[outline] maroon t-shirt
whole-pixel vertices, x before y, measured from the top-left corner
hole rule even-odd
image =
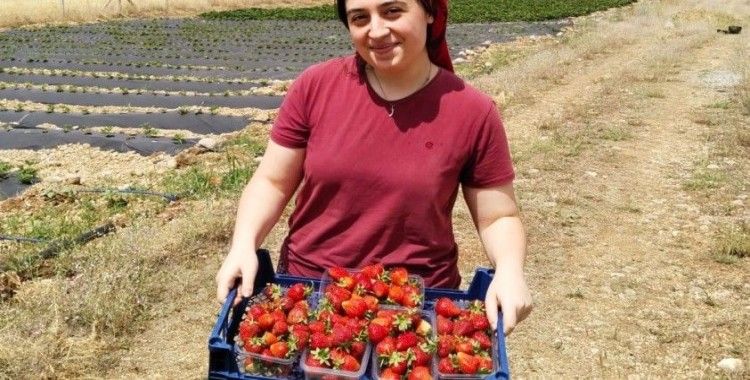
[[[271,133],[274,142],[289,148],[306,148],[303,179],[289,223],[290,231],[282,246],[279,271],[301,276],[319,277],[326,268],[336,266],[356,268],[376,261],[387,265],[403,265],[411,272],[422,275],[428,287],[456,287],[461,283],[457,265],[458,254],[452,227],[452,211],[460,183],[473,187],[497,186],[512,181],[514,174],[505,133],[498,112],[491,99],[468,85],[452,73],[443,69],[421,90],[396,102],[394,116],[389,118],[390,104],[378,96],[366,81],[363,69],[353,55],[334,59],[308,68],[295,80],[284,100]]]

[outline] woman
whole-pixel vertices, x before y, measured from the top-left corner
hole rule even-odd
[[[445,40],[447,0],[340,0],[337,4],[338,15],[348,29],[357,54],[328,61],[305,70],[290,88],[275,122],[264,158],[241,197],[231,249],[217,275],[217,296],[222,302],[238,276],[242,278],[240,295],[249,297],[259,265],[255,252],[299,186],[296,208],[290,219],[290,231],[282,246],[278,271],[316,278],[329,266],[358,267],[371,262],[404,266],[411,272],[424,276],[427,287],[457,287],[460,283],[451,214],[460,184],[489,259],[497,270],[486,296],[488,318],[495,326],[498,306],[503,310],[506,335],[531,311],[531,298],[523,273],[526,244],[512,185],[514,175],[504,131],[493,101],[454,76]]]

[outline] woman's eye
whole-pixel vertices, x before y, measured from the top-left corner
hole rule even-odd
[[[386,11],[387,14],[396,14],[401,12],[401,9],[399,8],[391,8]]]

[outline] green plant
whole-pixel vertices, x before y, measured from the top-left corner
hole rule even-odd
[[[23,112],[24,110],[25,109],[23,104],[20,103],[16,105],[15,112]]]
[[[180,115],[185,115],[189,113],[190,112],[189,108],[183,106],[178,108],[178,111]]]
[[[37,172],[39,171],[28,163],[27,163],[20,168],[17,173],[17,177],[19,181],[23,184],[30,184],[34,183],[37,179]]]
[[[112,137],[114,136],[113,127],[111,126],[106,126],[102,128],[101,131],[106,137]]]
[[[716,243],[716,248],[714,254],[714,259],[719,262],[726,263],[732,263],[738,261],[736,260],[750,257],[750,224],[743,223],[726,227],[719,234]]]
[[[149,125],[148,123],[143,123],[140,127],[143,131],[143,133],[145,136],[153,138],[158,136],[159,135],[158,130],[157,130]]]
[[[0,179],[3,179],[7,177],[12,167],[9,163],[2,161],[0,161]]]
[[[172,136],[172,140],[174,144],[176,144],[180,145],[185,143],[186,139],[183,133],[177,133]]]
[[[47,108],[46,113],[53,113],[55,108],[53,104],[49,104],[48,106],[47,104]]]

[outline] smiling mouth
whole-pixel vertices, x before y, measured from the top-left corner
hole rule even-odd
[[[397,43],[393,43],[393,44],[382,45],[374,46],[370,46],[370,50],[371,50],[377,53],[385,53],[390,51],[398,45]]]

